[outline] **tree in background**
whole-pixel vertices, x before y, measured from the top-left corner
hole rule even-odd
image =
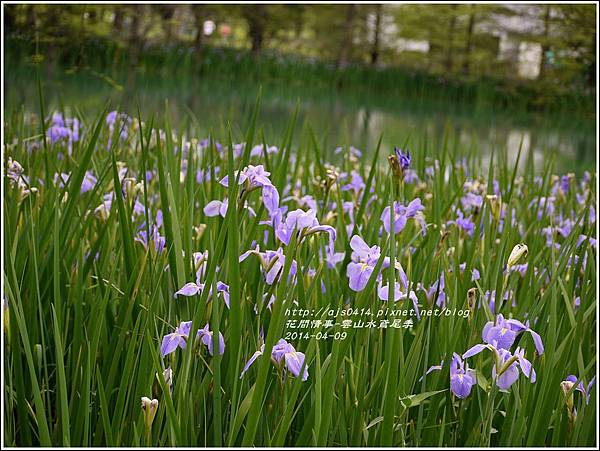
[[[174,49],[178,47],[188,47],[198,68],[203,64],[203,54],[207,47],[223,46],[249,49],[255,57],[267,50],[269,54],[291,54],[323,62],[341,71],[352,65],[395,67],[408,71],[432,74],[455,80],[488,77],[514,84],[524,83],[518,76],[519,43],[538,45],[541,49],[537,86],[541,89],[591,89],[595,83],[596,5],[550,4],[546,5],[470,4],[302,4],[273,4],[239,5],[234,4],[152,5],[135,4],[55,5],[5,5],[5,36],[12,42],[27,43],[31,55],[40,49],[51,67],[57,63],[83,68],[93,60],[114,67],[124,61],[136,66],[144,48]],[[101,43],[111,49],[103,58],[85,50],[92,42]],[[218,33],[204,33],[207,21],[212,21],[211,30],[227,29],[229,39]],[[500,47],[508,39],[515,50],[511,53]]]

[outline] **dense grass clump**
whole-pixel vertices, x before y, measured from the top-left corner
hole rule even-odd
[[[409,151],[405,142],[396,149],[323,148],[307,126],[297,140],[295,115],[278,143],[262,143],[258,101],[245,136],[196,136],[194,119],[175,125],[139,113],[136,118],[108,109],[92,119],[73,112],[41,111],[39,115],[8,114],[4,125],[4,445],[141,446],[316,446],[591,446],[595,445],[596,292],[596,174],[555,176],[552,158],[535,168],[533,155],[520,155],[514,167],[503,149],[494,153],[486,170],[476,149],[445,145],[434,149],[423,139]]]

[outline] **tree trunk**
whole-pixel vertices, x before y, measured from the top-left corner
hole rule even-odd
[[[13,30],[16,24],[16,17],[15,10],[16,6],[14,5],[7,5],[4,10],[4,22],[5,30],[9,33]]]
[[[354,4],[348,4],[346,10],[346,16],[344,24],[342,37],[339,50],[336,66],[338,70],[344,67],[348,64],[348,60],[352,46],[352,29],[354,20],[356,5]]]
[[[258,54],[263,47],[265,33],[266,17],[267,12],[265,5],[259,4],[246,6],[244,7],[243,14],[248,24],[251,41],[251,49],[253,54]]]
[[[453,41],[456,24],[456,12],[457,5],[453,4],[455,5],[451,5],[451,15],[448,33],[448,42],[446,60],[445,65],[447,73],[451,73],[453,68]]]
[[[27,4],[26,17],[26,25],[29,29],[33,31],[36,27],[36,14],[34,6],[36,5],[29,4],[28,6]]]
[[[141,34],[143,10],[146,6],[141,4],[132,5],[132,18],[129,39],[130,67],[134,68],[138,65],[142,48],[142,38]],[[130,79],[133,79],[134,70],[129,70]]]
[[[173,18],[175,13],[176,5],[158,5],[158,10],[161,17],[161,26],[165,35],[165,40],[169,45],[172,39],[173,33]]]
[[[122,31],[123,27],[123,11],[122,7],[118,6],[115,6],[114,11],[114,15],[112,23],[113,31],[115,33],[115,37],[119,37]]]
[[[305,5],[295,5],[295,9],[296,15],[294,23],[294,36],[296,49],[299,53],[302,43],[301,42],[301,37],[304,26],[304,19],[305,9],[306,9]]]
[[[470,72],[471,55],[473,34],[475,23],[475,11],[476,5],[471,3],[470,8],[469,20],[467,28],[467,34],[465,48],[464,52],[463,71],[464,75],[469,76]]]
[[[197,67],[201,66],[204,47],[204,32],[203,28],[205,13],[203,6],[204,5],[196,4],[191,6],[195,20],[196,32],[194,43],[194,47],[196,63]]]
[[[544,15],[544,32],[542,46],[541,51],[542,55],[541,55],[538,79],[543,79],[546,74],[547,58],[546,54],[549,49],[548,41],[551,10],[551,6],[546,4]]]
[[[375,26],[374,33],[373,46],[371,52],[371,65],[374,66],[377,64],[379,57],[380,33],[381,31],[382,4],[377,4],[375,8]]]

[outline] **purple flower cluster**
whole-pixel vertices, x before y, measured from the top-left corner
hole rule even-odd
[[[174,352],[178,348],[185,349],[192,325],[192,321],[184,321],[179,324],[175,331],[164,336],[160,348],[162,358],[163,357]],[[216,350],[220,356],[224,353],[225,345],[223,335],[219,331],[218,349],[215,349],[215,345],[213,341],[213,332],[209,330],[209,326],[207,323],[204,328],[197,330],[196,339],[200,339],[201,343],[206,346],[210,354],[213,355]]]
[[[400,233],[405,227],[408,220],[414,217],[420,223],[423,233],[425,236],[427,227],[422,213],[424,207],[421,202],[421,199],[417,198],[410,202],[406,207],[396,202],[393,203],[393,218],[390,217],[391,209],[389,206],[384,209],[380,218],[387,233],[390,233],[390,227],[393,222],[394,234]]]
[[[305,354],[301,352],[296,351],[292,345],[283,339],[281,339],[272,347],[271,358],[274,365],[282,372],[283,377],[287,371],[295,377],[301,377],[302,381],[306,381],[309,375],[308,370],[308,365],[305,365]],[[240,378],[242,378],[252,364],[260,357],[264,354],[264,343],[260,349],[254,353],[245,365],[241,373]]]
[[[450,365],[450,389],[455,396],[462,399],[468,397],[473,386],[477,384],[476,372],[468,367],[465,360],[486,350],[491,351],[494,357],[491,375],[494,382],[501,390],[508,390],[518,379],[521,372],[533,384],[536,380],[537,376],[530,361],[525,358],[525,350],[518,346],[513,353],[510,349],[521,332],[527,332],[531,334],[536,350],[539,355],[543,354],[544,350],[541,338],[537,333],[530,329],[528,323],[524,324],[514,319],[506,319],[499,314],[495,322],[488,322],[484,327],[482,333],[483,343],[474,345],[460,356],[454,352]],[[443,362],[439,365],[435,365],[429,368],[423,377],[434,371],[443,369]]]
[[[51,117],[49,126],[46,132],[51,144],[62,143],[67,143],[69,156],[72,152],[73,143],[79,141],[80,124],[78,118],[69,118],[65,119],[61,113],[55,112]]]

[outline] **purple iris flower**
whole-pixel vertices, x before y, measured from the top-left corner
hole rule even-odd
[[[209,182],[211,179],[211,174],[210,170],[200,169],[198,169],[196,173],[196,181],[199,185],[205,182]],[[214,171],[215,169],[215,174],[217,174],[217,170],[221,168],[215,166]]]
[[[112,204],[115,197],[114,191],[110,191],[112,192],[106,193],[103,197],[103,201],[94,211],[95,214],[101,216],[106,216],[107,218],[110,213]]]
[[[247,193],[256,189],[262,188],[262,197],[263,203],[268,212],[270,217],[272,220],[278,214],[279,206],[279,194],[276,187],[271,182],[269,178],[270,174],[269,172],[265,171],[263,165],[254,166],[250,165],[239,173],[238,185],[246,184],[245,189]],[[229,180],[228,175],[223,177],[219,183],[224,186],[228,187]],[[236,178],[238,173],[236,170]]]
[[[233,149],[232,149],[234,157],[238,158],[242,156],[245,148],[246,143],[237,143],[233,145]]]
[[[318,207],[317,202],[312,195],[305,195],[299,198],[295,197],[289,197],[286,199],[295,199],[299,207],[307,207],[310,209],[317,211]]]
[[[173,352],[178,348],[185,349],[187,344],[187,338],[189,337],[192,321],[187,321],[179,323],[180,324],[173,333],[164,336],[161,345],[161,356],[164,357]],[[208,348],[210,354],[214,356],[213,334],[209,329],[208,323],[204,328],[197,331],[196,338],[200,338],[202,343]],[[224,339],[221,333],[219,333],[219,354],[223,355],[225,346]]]
[[[81,187],[81,193],[84,193],[89,191],[93,189],[97,183],[97,179],[94,175],[92,171],[86,171]]]
[[[116,121],[118,112],[115,110],[108,113],[105,120],[107,125],[110,127],[114,125]]]
[[[393,301],[396,302],[399,300],[410,299],[413,305],[417,318],[420,319],[420,314],[418,306],[418,298],[413,290],[407,291],[408,289],[406,285],[405,286],[404,291],[402,291],[399,282],[395,282],[394,295]],[[380,300],[385,301],[389,301],[389,284],[383,285],[380,279],[378,290],[378,296]],[[405,273],[403,277],[406,277]]]
[[[262,201],[272,221],[277,214],[279,210],[279,194],[277,189],[272,185],[264,185],[262,188]]]
[[[70,130],[65,127],[54,125],[47,130],[47,134],[50,139],[51,143],[53,144],[61,140],[68,140],[70,136]]]
[[[218,200],[214,200],[207,203],[203,210],[205,215],[209,217],[212,217],[220,215],[224,218],[226,216],[228,205],[228,199],[226,198],[222,201]]]
[[[250,154],[251,157],[258,157],[262,156],[263,152],[264,145],[262,144],[258,144],[251,149]],[[267,154],[271,154],[278,153],[279,150],[277,146],[267,146]]]
[[[445,292],[445,278],[443,270],[438,280],[437,280],[427,289],[422,286],[421,285],[420,289],[425,292],[427,300],[431,303],[435,294],[438,293],[436,301],[436,305],[443,307],[445,304],[446,299]]]
[[[243,253],[239,258],[240,263],[246,259],[250,255],[255,255],[259,258],[261,265],[261,270],[265,278],[266,284],[271,285],[277,281],[278,281],[285,265],[285,256],[281,247],[276,251],[268,250],[261,252],[258,247],[256,249],[252,249]],[[289,278],[290,280],[296,275],[297,269],[297,263],[294,259],[291,264]]]
[[[343,261],[345,254],[344,252],[336,252],[332,243],[325,246],[325,260],[326,264],[329,269],[334,269],[338,263],[340,263]]]
[[[158,227],[155,225],[153,225],[151,235],[151,239],[154,246],[155,251],[160,254],[164,251],[166,244],[166,239],[164,236],[160,235]],[[148,240],[147,231],[143,225],[141,230],[140,230],[134,240],[141,243],[144,247],[144,248],[148,249],[149,242]]]
[[[211,356],[214,355],[215,350],[215,346],[213,338],[213,332],[209,330],[209,324],[206,324],[204,328],[198,330],[197,333],[196,338],[200,338],[202,343],[206,346]],[[223,355],[225,348],[225,344],[223,335],[219,331],[219,349],[218,351],[219,355]]]
[[[300,377],[300,373],[305,361],[305,354],[301,352],[296,351],[294,347],[283,339],[281,339],[272,347],[271,359],[277,368],[283,370],[285,375],[285,370],[289,371],[294,377]],[[239,378],[242,378],[245,373],[249,368],[264,352],[264,343],[260,349],[253,354],[244,367]],[[301,377],[302,381],[306,381],[309,375],[308,370],[308,366],[305,367]]]
[[[64,119],[61,113],[56,112],[51,116],[51,121],[47,130],[47,137],[50,139],[51,145],[61,141],[67,143],[69,156],[72,152],[73,143],[79,141],[79,120],[76,118],[70,118]]]
[[[347,267],[347,275],[349,279],[349,287],[354,291],[358,292],[363,290],[375,268],[377,262],[381,255],[381,250],[379,246],[375,245],[371,247],[367,245],[365,241],[358,235],[354,235],[350,241],[350,246],[353,251],[351,256],[352,260]],[[397,260],[393,266],[400,272],[400,279],[407,290],[408,282],[405,272],[400,264]],[[381,270],[388,268],[390,265],[390,261],[389,257],[384,257]]]
[[[481,208],[483,204],[483,196],[473,193],[469,192],[463,196],[461,199],[462,210],[466,211],[477,210]]]
[[[458,398],[463,399],[469,396],[472,388],[476,383],[476,378],[475,371],[469,368],[458,354],[454,353],[450,365],[450,387],[453,394]]]
[[[354,235],[350,241],[350,245],[353,251],[352,256],[353,261],[348,264],[347,273],[350,288],[355,291],[362,291],[365,287],[370,277],[381,254],[381,249],[377,245],[369,247],[360,236]]]
[[[533,383],[536,381],[536,374],[530,362],[524,356],[524,350],[517,348],[513,357],[509,350],[502,349],[498,349],[498,353],[500,357],[500,361],[501,365],[505,365],[509,363],[509,360],[516,359],[511,365],[496,378],[497,372],[495,365],[492,369],[492,378],[495,379],[499,388],[506,390],[518,379],[520,369],[523,374]]]
[[[119,129],[119,138],[122,142],[128,138],[127,125],[131,125],[133,119],[124,113],[119,113],[115,110],[108,113],[105,119],[109,129],[109,135],[107,145],[107,149],[110,149],[112,142],[112,136],[116,125]],[[160,130],[161,139],[163,139],[164,131]]]
[[[530,211],[534,211],[538,209],[537,219],[540,220],[545,216],[550,217],[554,215],[555,209],[554,203],[555,201],[555,197],[538,197],[540,198],[535,198],[529,203],[528,207]]]
[[[564,175],[554,183],[552,189],[552,194],[555,195],[559,193],[560,190],[564,195],[568,194],[570,186],[571,178],[569,175]]]
[[[228,199],[224,197],[223,201],[218,200],[214,200],[207,203],[203,210],[205,215],[208,217],[220,216],[224,218],[226,215],[228,207]],[[253,208],[247,205],[244,205],[244,208],[248,210],[250,216],[255,217],[256,214]]]
[[[421,225],[424,235],[426,232],[426,226],[423,217],[420,213],[424,208],[419,198],[414,198],[406,207],[394,201],[393,207],[394,211],[393,223],[394,225],[394,233],[396,234],[402,231],[406,225],[408,219],[415,218],[418,220]],[[390,233],[390,207],[388,206],[383,211],[380,218],[387,233]]]
[[[380,247],[376,245],[372,246],[368,246],[364,240],[358,235],[354,235],[351,239],[350,244],[352,251],[353,249],[352,258],[358,260],[364,260],[371,264],[375,264],[381,255],[381,251]]]
[[[580,234],[577,242],[576,247],[578,247],[589,238],[589,245],[595,249],[597,249],[597,241],[595,238],[586,236],[587,235]],[[584,258],[588,256],[586,253]]]
[[[347,184],[342,187],[342,191],[347,191],[352,190],[355,194],[359,194],[361,190],[365,188],[365,184],[363,179],[357,171],[353,170],[351,174],[351,183]]]
[[[508,272],[512,273],[514,272],[518,272],[522,278],[523,277],[524,277],[527,271],[528,267],[528,263],[526,262],[522,264],[517,264],[513,265],[504,272]],[[536,274],[537,272],[537,267],[535,270]]]
[[[538,354],[542,355],[544,351],[544,347],[540,335],[529,328],[529,321],[524,324],[517,320],[513,319],[504,319],[503,314],[498,314],[495,325],[492,321],[485,324],[482,333],[482,338],[485,343],[490,344],[495,342],[498,349],[510,349],[519,333],[524,332],[529,332],[533,339]]]
[[[55,185],[58,183],[59,188],[64,189],[64,188],[67,184],[69,181],[70,177],[70,173],[66,173],[62,172],[60,173],[56,173],[55,172],[53,181]]]
[[[270,173],[265,170],[263,165],[252,166],[254,165],[249,165],[240,172],[238,183],[240,185],[247,182],[247,190],[267,186],[273,186],[269,178]],[[219,183],[228,188],[229,179],[227,174]],[[236,178],[238,171],[236,171],[235,176]]]
[[[463,213],[461,210],[457,210],[457,218],[455,222],[457,226],[458,226],[463,230],[470,236],[474,236],[473,235],[475,228],[475,224],[471,221],[470,217],[465,218]]]
[[[275,233],[278,239],[286,245],[288,245],[294,231],[300,234],[300,239],[315,233],[321,232],[325,232],[329,234],[331,244],[336,238],[336,232],[333,227],[326,225],[320,225],[318,221],[314,210],[306,211],[299,209],[287,213],[285,222],[276,221],[275,229]]]
[[[18,161],[14,160],[10,157],[8,157],[6,172],[7,177],[10,179],[13,184],[20,182],[24,176],[24,169]]]
[[[71,131],[67,128],[63,117],[61,113],[55,111],[51,118],[51,124],[47,130],[47,134],[52,144],[62,139],[70,139]]]
[[[490,312],[495,313],[496,291],[494,290],[490,291],[488,290],[484,293],[483,300],[489,303]],[[506,302],[511,300],[514,308],[516,304],[513,290],[508,290],[504,292],[503,301]]]
[[[420,377],[418,381],[420,382],[428,375],[434,371],[441,371],[443,367],[444,363],[444,360],[442,360],[439,365],[434,365],[428,368],[428,370]]]
[[[420,179],[416,171],[412,169],[408,169],[404,171],[404,182],[408,184],[413,184],[411,183],[419,182]]]
[[[349,279],[349,287],[353,290],[358,292],[363,290],[367,284],[370,277],[373,272],[374,267],[364,262],[360,263],[350,262],[347,268],[347,275]]]
[[[191,329],[192,321],[185,321],[180,323],[173,333],[165,335],[163,338],[160,350],[161,350],[161,356],[164,357],[169,354],[173,352],[178,348],[185,349],[187,344],[187,338]]]
[[[529,378],[531,383],[536,382],[536,374],[532,367],[531,362],[524,357],[524,350],[517,348],[514,355],[507,349],[498,348],[496,342],[489,344],[477,344],[465,352],[462,357],[464,360],[481,352],[486,349],[492,351],[495,357],[495,364],[492,369],[492,377],[495,381],[497,386],[506,391],[519,377],[519,368],[527,378]]]
[[[395,154],[397,158],[401,169],[404,171],[410,168],[411,164],[411,155],[409,150],[407,148],[406,154],[403,153],[403,150],[396,146],[395,145],[394,150]]]
[[[580,380],[577,384],[578,379],[575,375],[569,375],[564,382],[568,382],[573,385],[577,383],[575,390],[580,392],[581,394],[585,396],[586,401],[586,405],[588,405],[590,401],[591,394],[591,390],[595,382],[596,376],[592,377],[589,383],[585,387],[583,380]]]
[[[175,297],[182,296],[190,297],[196,295],[204,290],[205,284],[200,283],[188,282],[179,290],[174,294]],[[230,307],[229,300],[230,300],[229,287],[228,285],[218,280],[216,287],[217,293],[221,293],[223,297],[225,303],[228,308]],[[210,290],[209,295],[212,296],[212,285]]]

